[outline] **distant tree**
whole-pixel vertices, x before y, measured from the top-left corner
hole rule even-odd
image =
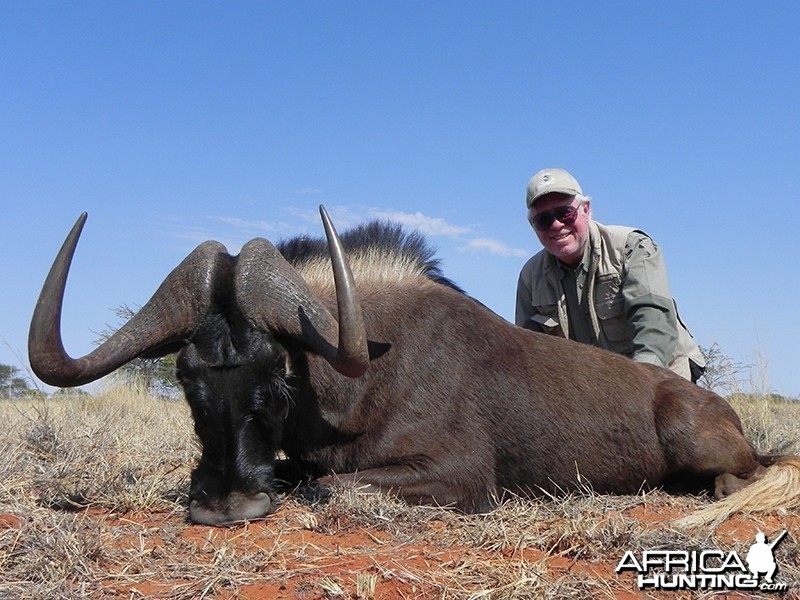
[[[24,397],[35,391],[31,387],[28,378],[22,375],[20,370],[15,366],[0,364],[0,397],[7,399],[16,399]]]
[[[735,361],[730,357],[723,353],[718,343],[714,342],[709,348],[699,346],[706,362],[706,369],[698,382],[703,387],[723,396],[740,392],[745,384],[745,374],[749,371],[750,366]]]
[[[176,373],[176,355],[172,354],[161,358],[138,358],[131,361],[121,367],[116,371],[115,375],[130,383],[143,383],[151,393],[165,397],[176,397],[180,395],[180,388]],[[113,310],[122,323],[126,322],[136,314],[136,310],[132,309],[125,304]],[[99,333],[99,337],[95,343],[99,345],[108,339],[121,325],[117,326],[106,325],[106,329]]]

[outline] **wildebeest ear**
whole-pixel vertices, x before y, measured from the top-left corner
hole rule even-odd
[[[381,357],[389,351],[392,345],[391,343],[375,342],[376,341],[367,340],[368,352],[370,361],[374,360]]]
[[[281,344],[287,347],[298,349],[304,352],[321,353],[307,340],[303,340],[289,336],[280,335],[278,338]],[[367,340],[368,357],[370,361],[380,358],[388,352],[392,348],[392,343],[387,343]]]

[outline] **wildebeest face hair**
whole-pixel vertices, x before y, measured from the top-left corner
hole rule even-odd
[[[236,331],[224,324],[215,323],[215,335],[200,337],[201,343],[187,345],[178,358],[178,373],[194,418],[195,429],[202,447],[202,456],[192,475],[190,495],[190,517],[196,522],[218,525],[231,521],[262,516],[275,508],[273,461],[280,446],[283,422],[289,409],[291,386],[287,351],[270,333],[247,328]],[[213,345],[205,345],[201,342],[214,339]]]

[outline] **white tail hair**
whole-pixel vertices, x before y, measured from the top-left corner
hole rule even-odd
[[[800,507],[800,456],[785,456],[780,458],[766,470],[761,478],[742,489],[719,501],[688,516],[675,521],[675,525],[682,528],[693,528],[711,524],[715,527],[736,512],[765,511]]]

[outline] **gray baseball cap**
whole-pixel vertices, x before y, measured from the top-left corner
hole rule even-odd
[[[528,208],[543,195],[551,193],[560,193],[573,196],[577,194],[582,194],[582,190],[576,179],[568,172],[564,169],[552,168],[548,168],[537,172],[529,181],[527,187],[526,203]]]

